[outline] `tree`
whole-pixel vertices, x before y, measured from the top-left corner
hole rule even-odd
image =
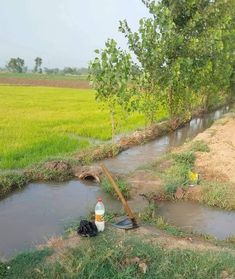
[[[11,58],[9,62],[7,63],[6,67],[9,71],[14,72],[22,73],[24,69],[24,60],[18,57],[19,58]]]
[[[35,73],[42,73],[42,67],[41,69],[42,62],[42,58],[38,57],[36,57],[34,61],[35,61],[35,65],[34,70]]]
[[[157,2],[150,0],[141,0],[148,9],[150,14],[150,18],[144,18],[139,21],[139,28],[137,32],[133,32],[125,20],[120,22],[119,30],[124,34],[127,39],[130,50],[133,51],[138,61],[139,66],[142,73],[141,79],[142,91],[145,92],[147,100],[151,100],[152,107],[149,112],[150,121],[157,109],[157,105],[159,102],[167,107],[170,117],[181,116],[190,117],[191,112],[200,94],[205,91],[206,100],[203,101],[207,107],[216,94],[227,88],[231,74],[231,56],[234,55],[234,42],[229,44],[226,38],[226,32],[228,37],[230,33],[230,27],[235,18],[231,15],[231,11],[234,10],[234,0],[226,0],[226,6],[223,0],[214,1],[208,0],[176,1],[177,0],[162,0]]]
[[[112,140],[114,141],[116,122],[115,116],[118,108],[121,108],[128,112],[128,108],[130,97],[130,91],[128,87],[128,83],[132,66],[131,58],[130,54],[129,54],[117,47],[116,41],[110,38],[105,44],[105,48],[100,50],[95,50],[98,55],[89,65],[89,79],[93,87],[96,91],[96,100],[107,103],[111,120],[112,130]]]

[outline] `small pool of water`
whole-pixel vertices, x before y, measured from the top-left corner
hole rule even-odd
[[[222,210],[209,207],[197,203],[189,202],[179,201],[177,202],[160,202],[158,205],[157,214],[164,217],[169,223],[189,232],[193,232],[203,234],[207,234],[215,236],[218,240],[223,240],[230,236],[235,236],[235,212],[233,211],[229,212],[229,211]]]

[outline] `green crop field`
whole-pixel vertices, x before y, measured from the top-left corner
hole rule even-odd
[[[85,75],[74,75],[56,74],[48,74],[42,73],[44,74],[32,73],[18,73],[4,72],[0,72],[0,78],[19,78],[41,80],[81,80],[86,80],[87,76]]]
[[[89,146],[89,138],[94,138],[102,140],[108,140],[111,136],[111,130],[109,118],[107,110],[102,108],[95,100],[95,91],[87,89],[77,89],[38,87],[10,86],[0,86],[0,169],[11,169],[22,168],[51,156],[57,156],[74,152]],[[131,131],[138,127],[143,126],[144,122],[143,117],[135,113],[125,121],[121,117],[118,132]]]

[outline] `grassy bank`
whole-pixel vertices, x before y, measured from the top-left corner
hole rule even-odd
[[[82,239],[80,245],[71,249],[71,248],[53,257],[53,251],[47,250],[43,250],[30,253],[22,254],[10,261],[0,265],[0,278],[15,278],[19,279],[36,278],[45,278],[49,279],[60,278],[131,278],[196,278],[194,279],[207,278],[230,278],[235,274],[235,268],[234,264],[235,258],[234,254],[212,250],[205,250],[175,249],[159,246],[157,242],[151,242],[149,237],[145,236],[145,241],[141,238],[131,235],[125,237],[107,232],[95,238],[87,239]],[[47,257],[52,255],[51,260],[46,260]]]
[[[234,185],[228,181],[219,181],[213,177],[209,180],[199,176],[199,185],[192,181],[189,173],[192,171],[197,173],[197,168],[195,165],[195,161],[197,156],[197,152],[201,153],[206,152],[211,152],[209,147],[204,141],[194,141],[185,145],[182,150],[177,150],[167,154],[159,160],[151,165],[144,168],[147,171],[153,172],[156,176],[161,178],[162,184],[162,193],[155,193],[156,198],[160,197],[160,199],[173,200],[181,199],[194,201],[203,203],[209,206],[213,206],[228,210],[235,210],[235,192]],[[191,183],[195,185],[194,187],[190,187]]]

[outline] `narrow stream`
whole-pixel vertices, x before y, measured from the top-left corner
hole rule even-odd
[[[188,139],[192,139],[198,134],[202,132],[206,129],[211,126],[214,121],[222,117],[224,113],[228,112],[229,107],[227,106],[214,112],[208,114],[201,117],[194,118],[188,123],[184,126],[169,134],[158,138],[155,140],[145,144],[131,148],[121,153],[114,158],[104,160],[104,162],[109,169],[113,172],[126,174],[134,170],[142,165],[145,165],[152,162],[164,154],[170,149],[181,145]]]
[[[72,181],[64,183],[55,183],[51,184],[39,183],[34,183],[29,185],[20,191],[15,192],[6,198],[0,201],[0,258],[10,257],[22,250],[33,248],[35,244],[43,243],[51,236],[63,233],[65,226],[82,216],[86,216],[93,209],[98,196],[102,196],[106,207],[109,210],[116,211],[121,209],[120,202],[113,199],[108,195],[102,192],[97,184],[78,181]],[[168,135],[164,136],[144,145],[134,147],[120,154],[115,158],[109,159],[104,161],[109,168],[114,172],[127,173],[142,165],[149,163],[164,154],[172,147],[178,146],[184,143],[186,139],[190,139],[210,126],[213,121],[221,117],[230,108],[226,107],[203,117],[195,118],[185,126]],[[235,213],[228,218],[229,214],[225,211],[214,211],[209,208],[195,204],[194,208],[185,206],[182,210],[173,210],[170,205],[160,207],[161,215],[165,216],[179,225],[191,227],[200,232],[202,227],[204,233],[210,233],[223,238],[235,233]],[[220,226],[220,233],[216,232]],[[194,212],[194,217],[189,214]],[[185,219],[185,223],[181,222]]]
[[[207,234],[215,236],[218,240],[223,240],[230,236],[235,236],[235,211],[228,212],[219,209],[208,207],[207,206],[192,202],[179,201],[177,202],[160,202],[156,213],[165,218],[170,224],[175,225],[180,228],[186,231],[191,232],[202,234]]]

